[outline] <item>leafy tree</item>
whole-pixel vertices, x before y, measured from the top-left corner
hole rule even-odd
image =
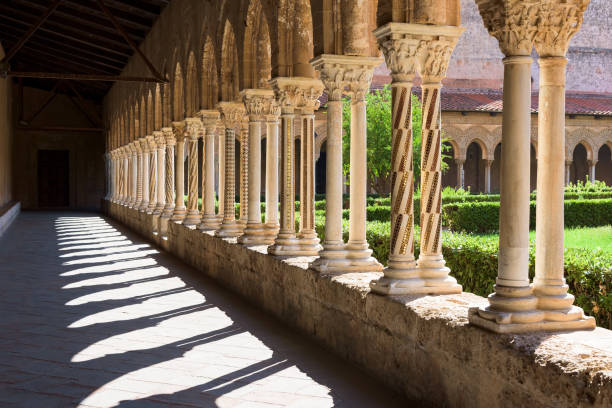
[[[391,189],[391,149],[392,129],[391,125],[392,107],[392,89],[387,85],[382,89],[366,94],[367,109],[366,113],[367,121],[367,170],[369,187],[379,194],[389,194]],[[415,184],[417,185],[420,178],[420,163],[422,115],[421,103],[416,96],[412,94],[413,155]],[[345,175],[349,176],[350,165],[350,100],[345,97],[343,108],[343,166]],[[450,148],[444,144],[442,149],[443,155]],[[447,165],[443,160],[442,165],[443,171],[447,169]]]

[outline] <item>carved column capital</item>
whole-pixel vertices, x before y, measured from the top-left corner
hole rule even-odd
[[[580,28],[583,21],[583,16],[590,0],[547,0],[541,2],[539,20],[537,27],[537,33],[535,37],[535,46],[540,57],[561,56],[565,56],[568,48],[570,39]]]
[[[444,39],[428,41],[423,41],[421,45],[421,51],[419,60],[419,71],[424,83],[431,82],[439,82],[445,77],[452,53],[457,42],[458,37],[451,39]]]
[[[173,130],[173,128],[169,127],[163,127],[161,130],[162,134],[165,139],[167,147],[168,146],[174,146],[176,143],[176,139]]]
[[[238,102],[220,102],[218,105],[218,109],[220,112],[220,116],[225,128],[234,128],[238,126],[243,119],[246,110],[243,104]]]
[[[476,0],[481,15],[485,26],[490,34],[498,40],[501,51],[507,56],[530,55],[533,47],[533,42],[538,30],[538,26],[540,7],[542,2],[538,0]]]
[[[147,139],[145,138],[147,137],[142,137],[138,139],[138,141],[140,144],[143,153],[150,153],[150,147]]]
[[[351,56],[323,54],[311,60],[311,63],[316,70],[320,71],[320,78],[324,85],[328,95],[329,100],[338,101],[342,99],[342,94],[345,93],[352,95],[354,99],[363,100],[370,87],[374,68],[382,63],[383,59],[376,57]]]
[[[249,117],[249,121],[262,121],[265,115],[270,114],[271,110],[275,108],[274,91],[270,89],[244,89],[241,93],[246,110],[246,113]]]
[[[282,113],[293,113],[297,108],[304,113],[312,113],[317,110],[320,104],[318,99],[322,94],[324,87],[323,82],[317,79],[301,77],[277,77],[270,81],[280,105]]]
[[[155,138],[153,135],[147,135],[146,138],[150,151],[154,151],[157,147],[156,145]]]
[[[162,131],[153,131],[153,136],[158,149],[165,148],[166,144],[166,140],[164,135]]]
[[[175,139],[180,142],[184,140],[185,137],[186,123],[185,121],[174,121],[176,122],[172,122],[172,130],[174,134]]]
[[[220,112],[217,110],[200,110],[198,114],[204,128],[206,129],[213,128],[217,127],[220,116]]]
[[[185,127],[185,135],[191,139],[191,140],[195,140],[202,136],[203,130],[202,122],[199,118],[195,117],[185,119],[186,126]]]

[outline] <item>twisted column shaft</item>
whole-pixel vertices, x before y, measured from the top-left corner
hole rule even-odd
[[[180,222],[184,221],[186,209],[184,201],[184,144],[185,146],[184,137],[177,138],[176,147],[176,168],[175,189],[176,187],[175,205],[172,220],[176,222]]]
[[[148,214],[152,214],[155,210],[157,203],[156,204],[157,196],[157,149],[152,136],[151,136],[149,140],[150,149],[149,174],[149,204],[146,210]]]
[[[166,170],[165,166],[166,156],[166,143],[163,135],[160,131],[156,137],[157,147],[157,200],[156,207],[154,213],[156,215],[161,215],[165,207],[165,200],[166,196],[165,191],[166,184],[165,175]]]
[[[162,217],[167,218],[171,218],[174,210],[174,192],[175,188],[174,173],[174,164],[175,162],[174,157],[176,140],[170,131],[166,131],[165,134],[167,146],[166,144],[165,179],[165,204]]]

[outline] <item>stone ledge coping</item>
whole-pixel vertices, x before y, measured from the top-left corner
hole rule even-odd
[[[17,201],[13,201],[8,203],[4,206],[0,208],[0,236],[2,236],[12,223],[20,212],[21,210],[21,203]]]
[[[159,227],[158,217],[140,213],[115,204],[108,204],[109,214],[225,286],[238,293],[254,304],[315,339],[347,360],[362,367],[421,406],[482,407],[556,406],[581,407],[612,407],[612,331],[601,328],[595,330],[557,333],[543,332],[527,334],[495,334],[470,325],[468,321],[468,308],[486,304],[486,299],[470,293],[439,296],[382,296],[370,293],[369,282],[383,275],[379,273],[353,273],[336,276],[321,275],[307,268],[310,257],[280,260],[265,253],[265,247],[244,247],[231,240],[226,240],[170,222],[167,228],[167,238],[153,235],[153,230]]]

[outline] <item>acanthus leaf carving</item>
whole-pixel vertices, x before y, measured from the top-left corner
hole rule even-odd
[[[583,17],[590,0],[572,0],[562,3],[549,0],[542,2],[540,10],[540,17],[538,25],[538,30],[535,40],[536,49],[541,57],[554,56],[564,56],[567,51],[571,37],[578,31],[583,21]]]

